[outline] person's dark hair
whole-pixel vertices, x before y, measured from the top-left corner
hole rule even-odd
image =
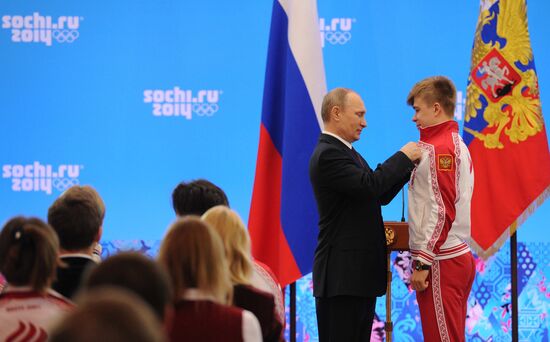
[[[77,298],[78,306],[55,324],[50,330],[48,341],[53,342],[63,342],[67,341],[76,342],[117,342],[121,341],[144,342],[158,342],[165,341],[160,323],[151,310],[141,299],[131,292],[118,288],[110,288],[97,289]]]
[[[74,251],[90,247],[94,242],[103,223],[103,219],[105,212],[105,207],[102,200],[94,189],[89,186],[73,186],[56,199],[50,207],[48,211],[48,222],[55,230],[59,237],[61,248],[67,251]]]
[[[222,189],[209,181],[204,179],[199,179],[189,182],[182,182],[176,186],[172,193],[172,200],[173,208],[177,216],[192,215],[200,216],[209,209],[215,206],[220,205],[230,206],[226,195]]]
[[[19,216],[11,219],[4,226],[0,234],[0,271],[6,279],[9,284],[16,286],[29,286],[38,292],[43,292],[49,288],[55,276],[58,264],[59,242],[56,234],[50,226],[38,218],[27,218]]]
[[[84,279],[83,286],[83,291],[89,291],[96,288],[107,286],[113,286],[120,287],[133,292],[151,306],[161,321],[164,321],[165,308],[172,303],[173,295],[169,276],[162,266],[143,255],[136,252],[124,252],[110,257],[91,270]]]

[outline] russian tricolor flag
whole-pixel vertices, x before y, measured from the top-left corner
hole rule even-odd
[[[255,258],[271,267],[283,286],[293,282],[311,271],[318,230],[318,215],[315,201],[308,175],[308,162],[316,144],[322,127],[321,112],[322,99],[326,91],[326,85],[316,4],[316,0],[274,0],[265,82],[258,156],[249,222],[249,230],[252,241],[252,252]]]

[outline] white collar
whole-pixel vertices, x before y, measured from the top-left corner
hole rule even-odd
[[[207,293],[203,290],[196,288],[191,288],[185,290],[182,297],[186,300],[206,300],[210,301],[217,302],[217,301],[214,296],[210,295],[212,294]]]
[[[336,138],[346,145],[349,149],[352,149],[352,144],[342,138],[336,134],[323,130],[322,133],[325,134],[332,136]]]
[[[5,284],[4,293],[11,292],[32,292],[35,290],[30,286],[17,286],[7,283]]]
[[[15,286],[8,283],[6,283],[4,288],[2,292],[0,293],[18,293],[35,292],[35,290],[30,286]],[[44,292],[48,294],[57,297],[59,297],[66,298],[51,288],[47,288]]]

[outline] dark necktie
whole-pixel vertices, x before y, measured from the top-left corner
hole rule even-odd
[[[351,150],[353,155],[356,160],[356,162],[357,160],[362,167],[364,167],[365,166],[363,161],[361,157],[357,151],[353,148]]]

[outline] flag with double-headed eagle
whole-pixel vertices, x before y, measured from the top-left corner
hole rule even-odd
[[[467,91],[466,111],[463,137],[470,150],[475,172],[475,182],[471,208],[472,246],[481,257],[487,257],[496,252],[507,239],[550,194],[550,156],[540,100],[538,82],[528,29],[526,0],[486,0],[482,2],[475,35]]]

